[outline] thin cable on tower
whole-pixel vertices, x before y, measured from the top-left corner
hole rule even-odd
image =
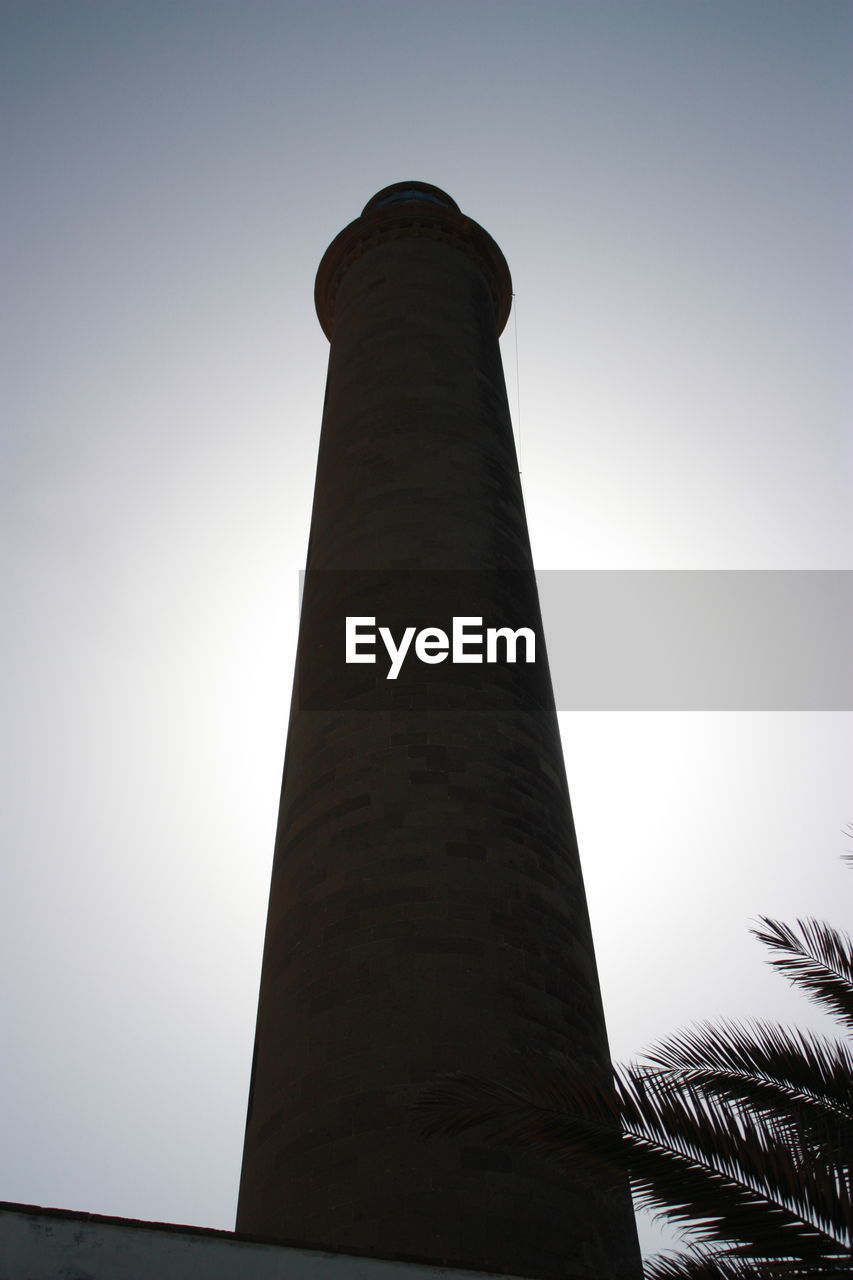
[[[521,475],[521,422],[520,399],[520,387],[518,353],[517,295],[513,293],[514,304],[513,306],[514,328],[515,354],[516,393],[517,409],[516,420],[517,426],[519,475]]]

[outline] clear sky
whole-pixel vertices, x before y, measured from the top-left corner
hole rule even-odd
[[[517,306],[502,342],[535,558],[546,569],[851,569],[851,6],[844,0],[529,0],[230,2],[192,0],[5,0],[0,5],[0,138],[4,195],[0,557],[3,578],[0,958],[4,969],[0,1199],[227,1228],[233,1227],[264,920],[327,352],[311,301],[315,269],[329,241],[381,186],[412,177],[441,185],[498,240],[512,268]],[[693,1019],[754,1014],[821,1023],[768,967],[747,929],[758,913],[820,916],[850,927],[853,881],[840,862],[853,809],[849,713],[588,712],[561,719],[614,1055],[621,1058]]]

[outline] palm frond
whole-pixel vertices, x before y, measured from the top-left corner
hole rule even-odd
[[[645,1280],[840,1280],[853,1278],[853,1044],[757,1020],[700,1025],[664,1039],[647,1052],[644,1062],[616,1069],[612,1091],[579,1079],[540,1076],[521,1090],[468,1075],[448,1077],[421,1098],[426,1133],[458,1133],[479,1126],[489,1127],[493,1138],[558,1160],[582,1175],[603,1169],[628,1175],[637,1205],[689,1230],[694,1242],[682,1255],[661,1255],[646,1262]],[[817,920],[797,920],[796,928],[762,916],[754,933],[772,952],[771,963],[853,1032],[853,939]]]
[[[689,1223],[698,1240],[705,1242],[739,1241],[768,1257],[793,1256],[816,1259],[824,1257],[831,1248],[850,1244],[851,1200],[849,1178],[839,1178],[835,1164],[819,1165],[804,1178],[800,1153],[779,1140],[772,1127],[722,1104],[686,1083],[675,1093],[660,1073],[622,1067],[617,1080],[625,1129],[632,1139],[629,1173],[640,1205],[657,1209],[660,1216],[677,1223]]]
[[[804,1115],[802,1103],[853,1123],[853,1046],[812,1032],[783,1028],[767,1021],[751,1020],[745,1023],[723,1020],[714,1024],[706,1022],[663,1039],[645,1052],[644,1057],[672,1074],[674,1088],[683,1080],[700,1085],[704,1091],[756,1112],[777,1114],[788,1106],[800,1118]]]
[[[623,1132],[620,1107],[614,1091],[604,1091],[587,1082],[575,1089],[562,1079],[539,1077],[531,1089],[517,1090],[494,1081],[462,1073],[455,1073],[445,1077],[422,1094],[414,1106],[423,1119],[422,1132],[426,1138],[441,1133],[455,1135],[483,1125],[499,1140],[562,1161],[583,1161],[593,1170],[624,1167],[627,1138]]]
[[[644,1280],[805,1280],[809,1278],[825,1280],[850,1280],[849,1266],[844,1257],[808,1264],[800,1262],[772,1260],[767,1261],[737,1259],[722,1251],[697,1247],[680,1254],[657,1254],[644,1261]]]
[[[659,1068],[661,1086],[677,1092],[687,1085],[700,1091],[704,1096],[759,1121],[797,1156],[803,1177],[821,1169],[834,1178],[853,1167],[853,1048],[836,1040],[755,1020],[743,1025],[729,1020],[684,1030],[659,1042],[645,1053],[653,1069]]]
[[[644,1260],[644,1280],[758,1280],[759,1275],[764,1280],[771,1280],[771,1275],[781,1275],[778,1271],[773,1273],[759,1262],[728,1257],[719,1251],[696,1248],[680,1254],[659,1254]],[[772,1265],[777,1268],[780,1264],[776,1262]]]
[[[797,921],[799,933],[787,924],[762,916],[763,929],[753,929],[751,933],[777,954],[769,961],[794,983],[804,988],[809,996],[841,1021],[853,1032],[853,939],[848,935],[822,922],[811,919]]]
[[[645,1260],[643,1270],[644,1280],[754,1280],[755,1271],[751,1264],[721,1259],[712,1255],[704,1257],[689,1253],[678,1255],[659,1254]]]
[[[429,1116],[426,1131],[456,1133],[486,1123],[499,1139],[585,1168],[621,1168],[628,1173],[637,1202],[675,1223],[690,1223],[700,1241],[745,1241],[762,1256],[822,1259],[839,1246],[833,1230],[846,1211],[827,1185],[814,1222],[809,1219],[810,1204],[790,1154],[776,1149],[758,1127],[721,1112],[698,1094],[674,1097],[642,1073],[623,1069],[616,1080],[618,1106],[601,1090],[560,1078],[536,1081],[523,1092],[471,1076],[453,1076],[423,1095],[418,1108]]]

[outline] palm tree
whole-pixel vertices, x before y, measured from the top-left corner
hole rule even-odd
[[[615,1069],[613,1094],[593,1089],[583,1082],[542,1077],[521,1090],[467,1075],[451,1076],[425,1094],[418,1105],[426,1117],[426,1132],[456,1132],[487,1124],[496,1137],[569,1163],[583,1158],[627,1170],[637,1204],[689,1229],[693,1242],[681,1256],[660,1255],[645,1262],[645,1280],[730,1280],[853,1277],[853,939],[826,924],[812,920],[798,921],[796,929],[765,916],[753,933],[771,950],[771,963],[842,1024],[847,1039],[835,1039],[764,1022],[705,1024],[660,1041],[645,1060]]]

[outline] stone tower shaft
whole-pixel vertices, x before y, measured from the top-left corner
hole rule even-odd
[[[554,1280],[637,1277],[639,1264],[629,1193],[621,1182],[581,1169],[567,1172],[472,1137],[424,1140],[411,1104],[443,1073],[460,1070],[518,1083],[533,1070],[569,1071],[606,1084],[609,1058],[591,937],[540,618],[498,339],[510,309],[512,283],[502,253],[488,235],[437,188],[411,181],[381,191],[329,247],[317,274],[316,309],[331,346],[264,955],[237,1225],[239,1232],[316,1246]],[[455,614],[537,629],[536,664],[408,664],[398,680],[387,681],[384,666],[343,663],[345,617],[373,617],[399,634],[406,625],[444,627]]]

